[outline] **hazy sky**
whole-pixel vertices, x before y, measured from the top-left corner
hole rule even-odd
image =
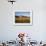
[[[16,16],[30,16],[30,12],[15,12]]]

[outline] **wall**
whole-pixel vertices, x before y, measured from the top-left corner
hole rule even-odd
[[[10,39],[15,40],[15,38],[16,38],[18,33],[20,32],[24,32],[30,34],[32,39],[35,40],[40,41],[41,40],[45,41],[46,39],[46,35],[45,37],[46,33],[46,0],[17,0],[16,3],[13,4],[13,5],[9,2],[6,0],[0,0],[0,40],[12,40]],[[15,10],[20,10],[18,9],[22,10],[22,9],[26,10],[30,10],[30,7],[33,11],[33,25],[31,26],[15,26],[13,23]]]

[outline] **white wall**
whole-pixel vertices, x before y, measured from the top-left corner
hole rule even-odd
[[[13,5],[6,0],[0,0],[0,40],[9,40],[13,39],[13,40],[18,36],[16,35],[20,32],[24,32],[30,34],[32,39],[35,40],[40,41],[41,40],[45,41],[43,40],[46,40],[46,0],[17,0],[16,3],[13,4]],[[30,10],[30,7],[33,11],[33,25],[31,26],[15,26],[13,23],[15,10],[20,10],[18,9],[22,10],[22,9],[26,10]]]

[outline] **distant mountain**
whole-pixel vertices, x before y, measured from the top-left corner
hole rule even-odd
[[[14,16],[18,18],[19,17],[24,17],[25,18],[29,16]]]

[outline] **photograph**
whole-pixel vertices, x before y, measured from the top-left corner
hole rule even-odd
[[[15,15],[15,23],[30,23],[30,12],[16,12]]]
[[[32,21],[33,23],[32,18],[32,11],[29,11],[22,10],[18,11],[15,11],[14,22],[15,25],[32,25]]]

